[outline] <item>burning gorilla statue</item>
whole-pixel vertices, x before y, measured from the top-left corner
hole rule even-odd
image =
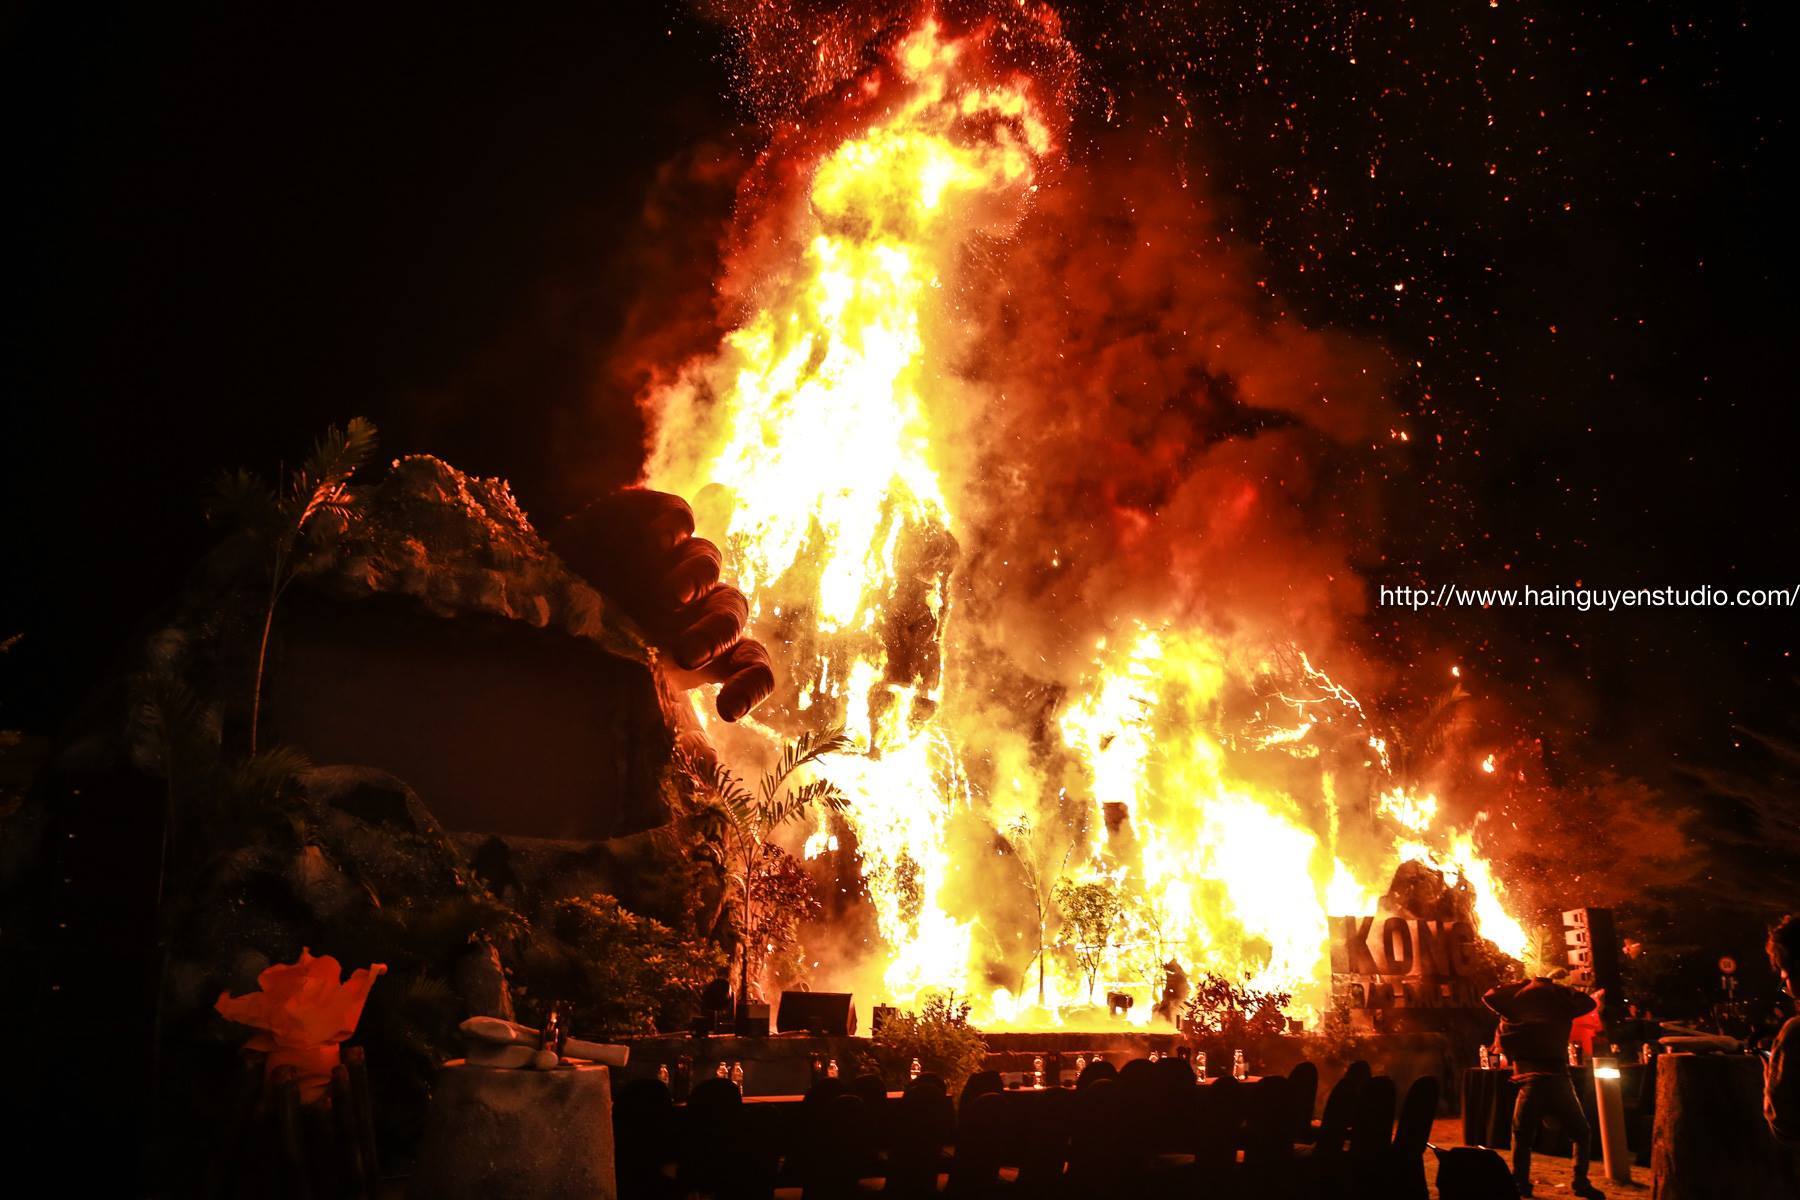
[[[742,592],[720,581],[721,553],[711,541],[694,536],[695,522],[691,507],[679,495],[633,487],[608,494],[567,519],[548,539],[559,556],[574,570],[619,604],[659,650],[669,655],[678,671],[672,676],[677,684],[721,683],[715,706],[722,720],[736,722],[774,691],[775,681],[770,655],[761,643],[743,636],[750,609]]]

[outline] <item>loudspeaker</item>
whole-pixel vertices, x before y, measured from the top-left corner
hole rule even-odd
[[[783,1033],[803,1031],[834,1036],[854,1036],[857,1019],[851,993],[837,993],[784,991],[781,996],[777,1022],[778,1031]]]
[[[770,1007],[765,1004],[749,1004],[739,1008],[737,1012],[735,1034],[740,1037],[768,1037],[770,1030]]]
[[[1610,997],[1617,998],[1619,981],[1618,940],[1612,910],[1599,908],[1566,910],[1562,914],[1566,961],[1570,972],[1569,984],[1583,990],[1607,989]]]

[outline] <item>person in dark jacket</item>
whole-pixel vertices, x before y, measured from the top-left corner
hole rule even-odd
[[[1592,1132],[1569,1075],[1568,1050],[1573,1020],[1596,1010],[1594,998],[1544,977],[1497,986],[1484,995],[1484,1003],[1502,1018],[1499,1033],[1500,1045],[1513,1064],[1513,1079],[1518,1085],[1512,1128],[1514,1178],[1522,1197],[1533,1196],[1530,1174],[1531,1149],[1545,1117],[1553,1118],[1567,1135],[1574,1138],[1573,1195],[1603,1200],[1603,1194],[1588,1181]]]
[[[1772,1135],[1784,1152],[1791,1182],[1800,1183],[1800,1015],[1785,1021],[1776,1037],[1766,1069],[1764,1114]],[[1789,998],[1800,998],[1800,916],[1787,915],[1770,931],[1766,948],[1770,963]]]

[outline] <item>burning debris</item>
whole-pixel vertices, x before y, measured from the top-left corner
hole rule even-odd
[[[742,731],[711,730],[727,758],[768,759],[777,740],[841,723],[853,746],[816,764],[846,803],[816,818],[805,845],[853,848],[856,876],[837,885],[865,896],[879,942],[859,965],[828,970],[829,982],[904,1003],[933,986],[971,992],[986,1024],[1051,1024],[1113,992],[1137,995],[1133,1020],[1149,1020],[1170,961],[1296,997],[1297,1011],[1316,1018],[1328,1007],[1327,916],[1371,911],[1402,863],[1428,863],[1469,889],[1485,935],[1516,955],[1525,941],[1472,835],[1443,823],[1422,762],[1396,766],[1386,748],[1398,738],[1293,643],[1302,636],[1362,667],[1340,640],[1350,582],[1320,452],[1366,440],[1383,408],[1381,356],[1273,312],[1201,206],[1127,170],[1112,182],[1066,163],[1073,57],[1049,8],[958,5],[824,22],[803,65],[780,56],[793,15],[733,11],[754,102],[792,105],[806,120],[781,123],[744,183],[722,283],[728,326],[715,353],[663,369],[644,401],[655,428],[648,484],[695,498],[696,523],[748,595],[747,628],[772,650],[782,683]],[[1084,921],[1057,897],[1104,897],[1107,922]]]

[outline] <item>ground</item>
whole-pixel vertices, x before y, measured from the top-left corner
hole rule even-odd
[[[1539,1154],[1533,1156],[1532,1173],[1535,1197],[1565,1196],[1570,1194],[1572,1160]],[[1590,1176],[1593,1183],[1609,1196],[1634,1197],[1650,1189],[1649,1168],[1633,1167],[1631,1184],[1614,1183],[1606,1179],[1603,1167],[1596,1157]],[[1445,1146],[1463,1145],[1461,1117],[1440,1118],[1434,1123],[1431,1140],[1434,1145]],[[1435,1196],[1436,1157],[1428,1152],[1426,1156],[1427,1177]],[[1510,1152],[1505,1156],[1510,1164]]]

